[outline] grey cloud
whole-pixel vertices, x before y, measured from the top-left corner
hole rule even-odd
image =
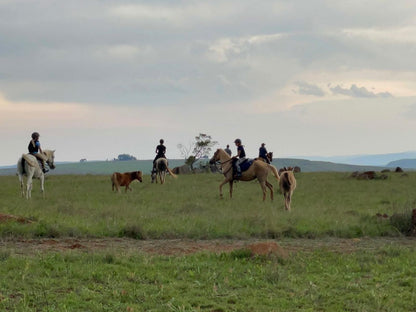
[[[148,105],[164,103],[219,103],[243,100],[272,93],[306,70],[331,71],[342,66],[351,70],[357,69],[384,70],[400,66],[410,71],[416,68],[411,43],[404,47],[397,44],[381,48],[374,43],[346,37],[341,28],[363,28],[397,24],[397,15],[404,22],[414,15],[414,9],[404,10],[401,3],[385,4],[389,9],[375,10],[379,7],[378,0],[370,0],[369,5],[335,3],[323,0],[303,1],[211,1],[202,4],[184,1],[132,1],[128,0],[88,1],[77,0],[52,2],[21,0],[0,2],[0,91],[12,100],[80,102],[125,105]],[[224,47],[226,62],[216,63],[207,57],[210,48],[225,38],[231,40],[231,48]],[[308,83],[299,83],[297,93],[323,96],[323,89]],[[361,88],[344,90],[341,86],[333,91],[362,97],[374,96],[373,92]],[[114,14],[114,10],[121,6],[136,6],[140,15],[126,16]],[[229,83],[225,85],[218,77],[225,77]],[[144,14],[151,14],[150,18],[136,18]],[[376,96],[392,96],[388,93],[380,93]],[[320,8],[311,16],[310,12],[316,7]],[[162,8],[162,14],[156,13]]]
[[[321,97],[325,95],[325,93],[319,86],[312,84],[311,84],[304,82],[297,82],[298,88],[298,89],[294,91],[299,94],[306,95],[311,95]]]
[[[339,85],[330,88],[333,94],[340,94],[352,97],[363,98],[373,98],[380,97],[384,98],[388,97],[392,97],[392,94],[388,92],[382,92],[378,93],[372,92],[368,90],[364,87],[358,87],[357,85],[353,84],[352,84],[350,88],[344,88]]]

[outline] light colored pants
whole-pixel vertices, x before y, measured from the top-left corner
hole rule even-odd
[[[33,155],[42,162],[43,169],[44,168],[45,168],[47,157],[41,153],[37,153],[35,154],[31,154]]]

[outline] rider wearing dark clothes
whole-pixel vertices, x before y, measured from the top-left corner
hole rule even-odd
[[[260,148],[259,149],[259,157],[263,158],[267,163],[271,163],[270,162],[267,156],[267,149],[265,147],[265,143],[262,143]]]
[[[42,171],[45,173],[49,171],[45,166],[46,158],[43,154],[42,151],[40,144],[39,139],[40,136],[38,132],[34,132],[31,136],[32,138],[30,142],[29,143],[28,148],[29,154],[30,154],[36,157],[40,162],[42,167]]]
[[[240,139],[236,139],[234,142],[237,147],[237,155],[238,159],[234,162],[234,164],[236,171],[236,178],[238,179],[240,178],[242,174],[241,171],[240,164],[246,160],[246,156],[245,151]]]
[[[159,143],[161,144],[157,145],[155,153],[156,153],[156,157],[154,159],[153,164],[153,168],[154,170],[156,160],[160,158],[166,158],[165,154],[166,152],[166,147],[162,144],[164,144],[164,140],[162,139],[160,139]]]

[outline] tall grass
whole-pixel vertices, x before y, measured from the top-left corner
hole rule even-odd
[[[216,174],[181,175],[176,180],[168,176],[166,184],[151,184],[149,175],[145,175],[143,183],[133,182],[131,192],[118,194],[111,191],[110,176],[76,175],[49,176],[45,183],[45,200],[39,193],[39,183],[35,179],[31,201],[21,198],[17,178],[12,176],[0,176],[0,212],[25,217],[35,221],[29,225],[12,222],[0,223],[0,236],[47,237],[73,236],[78,237],[110,237],[125,236],[139,239],[154,238],[233,238],[320,237],[325,236],[348,237],[391,235],[400,235],[400,230],[387,219],[376,217],[377,213],[396,215],[415,208],[416,196],[414,192],[416,184],[416,174],[410,173],[407,178],[392,172],[387,180],[360,181],[350,178],[348,173],[302,173],[296,175],[298,186],[294,193],[291,212],[284,211],[282,195],[275,191],[275,201],[268,199],[263,203],[260,187],[257,182],[239,182],[235,186],[233,199],[228,198],[228,185],[224,186],[224,199],[219,199],[218,188],[223,176]],[[277,181],[270,179],[277,192]]]

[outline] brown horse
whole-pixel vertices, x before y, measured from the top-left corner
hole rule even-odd
[[[273,199],[273,186],[267,180],[268,174],[270,170],[279,182],[279,176],[277,170],[274,166],[259,160],[255,160],[248,170],[244,171],[241,176],[240,181],[249,181],[253,180],[257,178],[259,182],[262,189],[263,195],[263,201],[265,200],[267,191],[266,186],[270,191],[272,201]],[[229,183],[230,191],[230,198],[232,198],[233,185],[234,181],[233,176],[233,167],[232,163],[233,159],[222,149],[218,149],[214,154],[210,161],[211,165],[212,164],[218,161],[220,162],[221,168],[225,178],[223,182],[219,186],[220,195],[221,199],[223,196],[222,192],[222,188],[224,184]]]
[[[280,189],[284,196],[285,204],[285,209],[289,211],[291,210],[291,199],[294,191],[296,187],[296,180],[293,171],[293,169],[289,170],[284,170],[280,175],[280,181],[279,183]]]
[[[270,162],[268,163],[272,163],[273,159],[273,152],[268,152],[266,155],[267,159]],[[261,160],[265,162],[266,162],[266,159],[262,157],[257,157],[256,160]]]

